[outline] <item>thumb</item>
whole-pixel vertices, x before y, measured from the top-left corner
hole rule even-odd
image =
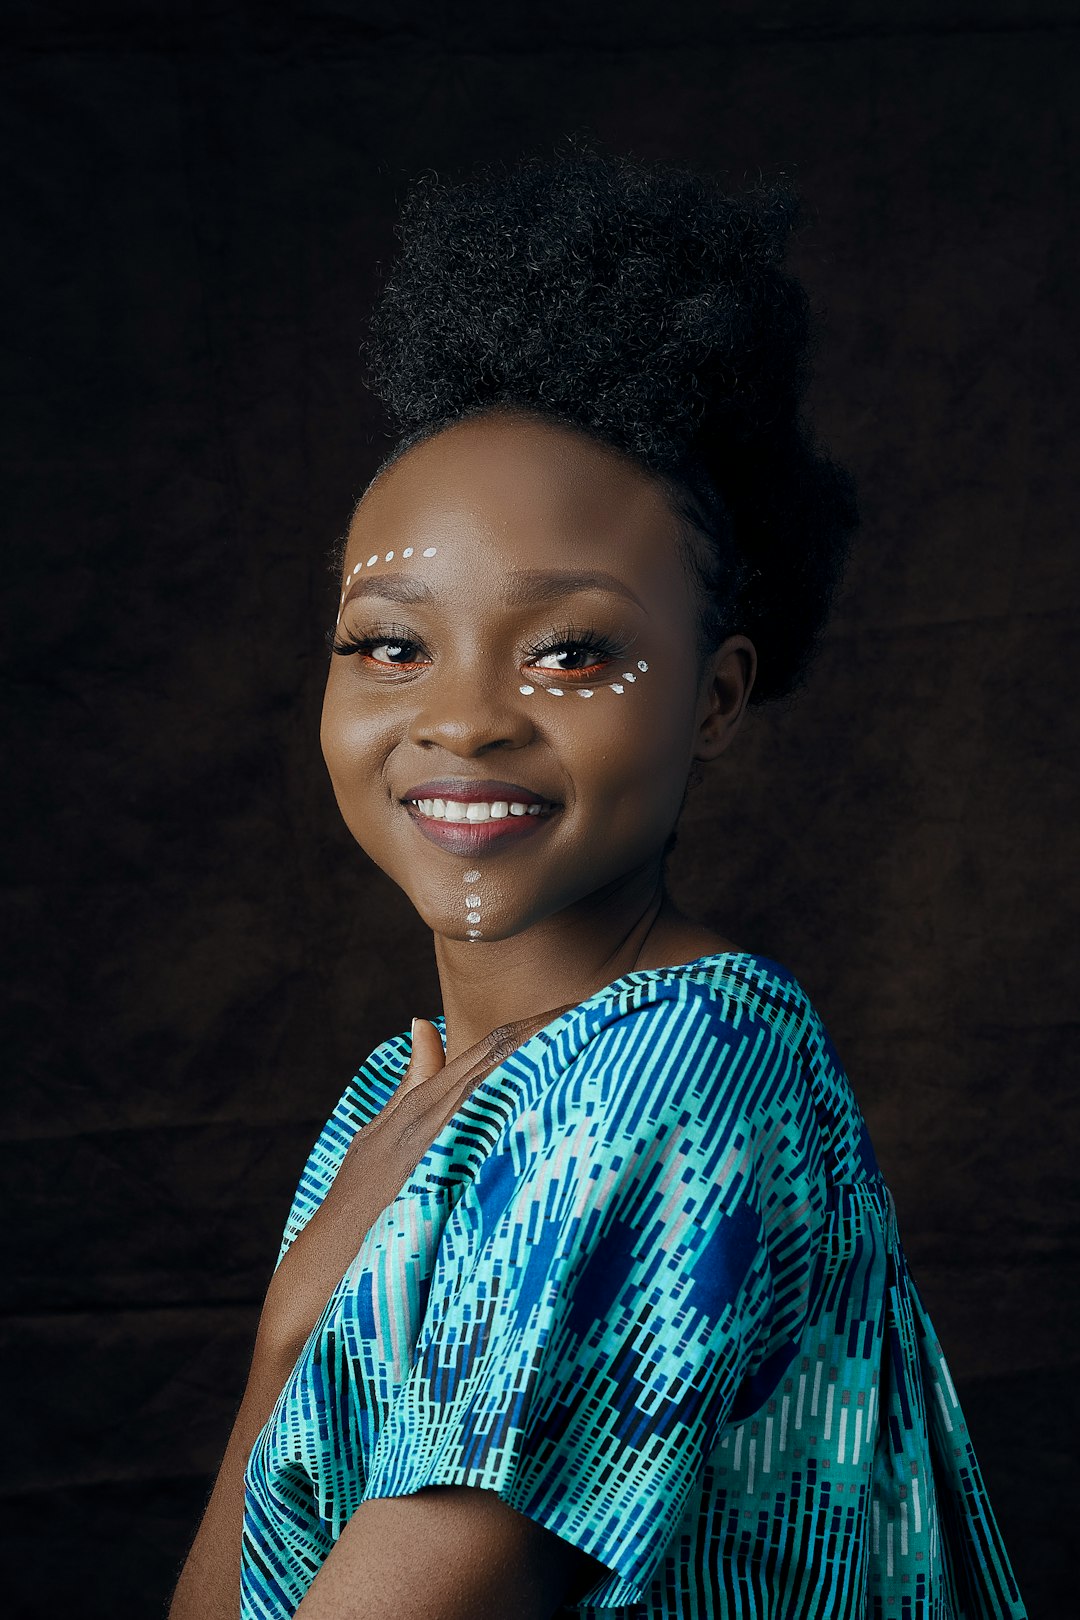
[[[445,1053],[440,1034],[435,1025],[429,1020],[417,1017],[412,1019],[411,1030],[412,1047],[409,1065],[401,1085],[403,1089],[416,1085],[438,1073],[445,1065]]]

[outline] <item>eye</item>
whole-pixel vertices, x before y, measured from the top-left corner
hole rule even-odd
[[[362,650],[365,657],[371,659],[372,664],[416,664],[423,663],[423,659],[416,658],[419,649],[415,642],[369,642],[367,647]]]
[[[533,661],[529,667],[536,671],[555,674],[562,678],[584,677],[592,679],[602,672],[606,664],[621,656],[625,649],[602,634],[591,630],[579,631],[569,625],[555,639],[549,638],[541,645],[530,650]]]
[[[351,633],[342,636],[332,636],[330,643],[332,653],[343,656],[358,655],[363,659],[386,668],[413,668],[424,661],[413,655],[422,650],[419,643],[400,627],[390,627],[362,637]]]
[[[554,669],[562,676],[585,669],[600,669],[602,658],[598,661],[592,650],[586,646],[565,646],[555,653],[546,653],[533,664],[533,669]]]

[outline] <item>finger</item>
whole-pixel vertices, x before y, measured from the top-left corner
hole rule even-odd
[[[401,1090],[408,1089],[437,1074],[445,1065],[445,1052],[439,1031],[431,1021],[421,1018],[413,1018],[411,1029],[412,1048],[409,1064],[401,1085]]]

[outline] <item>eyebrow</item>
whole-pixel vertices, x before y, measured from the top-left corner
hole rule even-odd
[[[428,585],[421,581],[401,573],[390,573],[382,576],[360,574],[347,591],[342,606],[355,599],[364,596],[375,596],[409,605],[434,601],[434,593]]]
[[[646,611],[644,605],[629,586],[612,574],[602,571],[557,570],[553,571],[529,570],[511,570],[509,577],[509,585],[505,597],[509,605],[525,605],[552,600],[560,596],[586,590],[597,590],[619,595]]]
[[[613,575],[603,571],[555,570],[511,570],[503,596],[508,606],[523,606],[550,601],[574,592],[598,590],[622,596],[646,612],[644,605],[630,587]],[[346,602],[360,596],[372,595],[407,604],[426,604],[436,601],[436,594],[430,585],[412,575],[395,572],[358,576],[346,595]]]

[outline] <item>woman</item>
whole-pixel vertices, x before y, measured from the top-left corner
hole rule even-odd
[[[170,1610],[174,1620],[238,1615],[250,1620],[559,1615],[829,1617],[1023,1616],[949,1374],[904,1260],[892,1204],[843,1068],[818,1015],[790,970],[680,913],[665,890],[664,867],[690,781],[732,745],[748,706],[792,694],[805,680],[839,580],[856,515],[848,476],[817,449],[799,415],[809,344],[807,298],[781,264],[796,205],[780,185],[731,199],[707,176],[570,145],[559,157],[449,188],[421,181],[402,213],[403,253],[376,310],[372,372],[401,435],[357,506],[344,545],[321,740],[339,806],[358,844],[404,891],[432,931],[444,1011],[381,1043],[361,1066],[312,1150],[289,1215],[234,1433]]]

